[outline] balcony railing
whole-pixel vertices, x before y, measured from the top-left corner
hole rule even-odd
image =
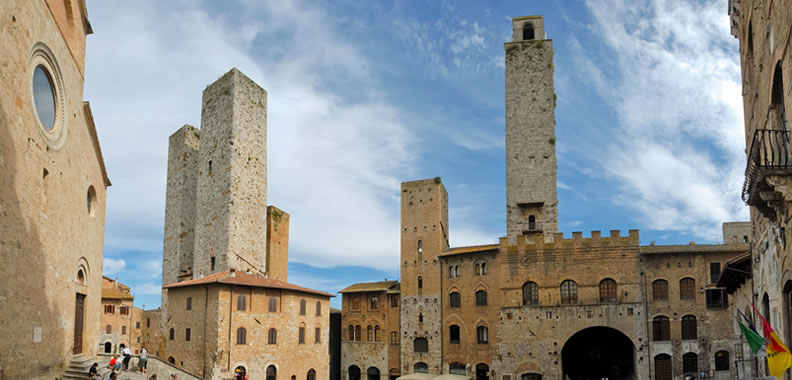
[[[790,157],[790,146],[789,133],[784,130],[759,129],[754,132],[747,160],[744,185],[742,191],[742,199],[749,205],[757,205],[757,202],[763,202],[757,197],[764,186],[760,186],[767,175],[785,175],[792,174],[792,157]]]

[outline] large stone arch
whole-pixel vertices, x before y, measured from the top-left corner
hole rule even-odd
[[[635,343],[628,335],[617,329],[603,326],[586,327],[574,333],[564,342],[561,352],[562,376],[573,378],[608,378],[612,380],[630,380],[637,379],[637,371]]]

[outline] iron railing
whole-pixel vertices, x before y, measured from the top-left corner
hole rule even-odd
[[[792,157],[790,157],[790,146],[789,133],[785,130],[758,129],[754,133],[748,154],[744,185],[742,191],[742,199],[749,204],[755,192],[757,183],[761,177],[769,172],[775,172],[784,171],[792,169]]]

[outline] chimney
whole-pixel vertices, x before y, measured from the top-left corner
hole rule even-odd
[[[236,269],[234,268],[230,268],[230,277],[236,277],[235,273]]]

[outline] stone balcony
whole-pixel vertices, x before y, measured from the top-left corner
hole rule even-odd
[[[758,129],[754,133],[748,154],[745,175],[745,180],[742,192],[742,199],[750,206],[754,207],[770,220],[775,220],[784,215],[786,202],[792,201],[792,158],[790,148],[789,134],[786,130],[764,129]]]

